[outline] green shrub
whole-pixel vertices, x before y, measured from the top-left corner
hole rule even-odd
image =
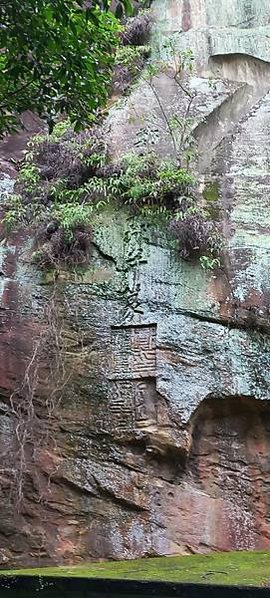
[[[198,201],[193,194],[194,178],[188,169],[179,166],[173,162],[161,160],[154,152],[141,155],[129,153],[116,162],[110,160],[104,134],[102,128],[94,127],[85,133],[77,134],[68,126],[60,125],[54,136],[39,136],[32,140],[21,169],[14,195],[7,199],[3,221],[8,232],[22,224],[32,226],[36,231],[39,261],[43,266],[62,262],[63,264],[80,263],[88,259],[93,216],[111,202],[118,206],[125,205],[135,214],[148,218],[150,216],[158,222],[172,220],[169,228],[174,237],[178,240],[180,254],[182,258],[198,257],[203,268],[212,268],[217,265],[221,248],[221,236],[218,227],[211,221],[207,212],[198,206]]]
[[[190,259],[199,258],[202,269],[213,269],[221,265],[220,257],[223,245],[221,232],[219,226],[211,220],[209,213],[206,209],[199,208],[194,199],[189,198],[187,201],[183,202],[182,209],[176,214],[169,227],[171,232],[177,240],[180,254],[183,259]]]
[[[9,233],[16,229],[19,225],[23,223],[27,213],[27,208],[25,204],[24,206],[23,200],[21,196],[17,194],[13,194],[8,197],[7,202],[7,207],[4,212],[4,217],[3,215],[2,222],[7,232]]]

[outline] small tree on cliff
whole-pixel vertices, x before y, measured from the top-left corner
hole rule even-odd
[[[13,130],[18,126],[20,114],[27,109],[34,111],[47,121],[51,130],[58,113],[66,113],[77,127],[88,121],[92,112],[105,102],[114,52],[117,43],[119,26],[116,18],[109,9],[111,4],[109,0],[1,0],[0,7],[0,136]],[[114,7],[116,12],[121,6],[128,14],[131,10],[130,0],[117,0]]]

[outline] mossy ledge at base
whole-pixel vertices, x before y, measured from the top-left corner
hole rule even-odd
[[[20,579],[22,584],[27,576],[26,585],[30,582],[29,575],[32,579],[31,584],[37,584],[42,580],[43,585],[54,587],[55,578],[70,581],[75,577],[80,583],[87,579],[95,581],[102,580],[108,580],[115,583],[132,582],[136,594],[138,582],[146,589],[147,583],[161,586],[165,584],[168,589],[180,583],[188,587],[197,583],[199,593],[176,593],[169,594],[164,591],[164,595],[189,596],[196,597],[205,595],[199,589],[203,585],[226,586],[228,591],[228,586],[241,588],[248,587],[265,589],[270,597],[270,552],[239,552],[216,553],[205,555],[197,555],[177,557],[167,557],[117,562],[103,562],[86,564],[68,567],[61,567],[2,571],[0,578],[0,589],[5,587],[6,581],[12,588]],[[124,584],[126,590],[131,591],[131,585]],[[158,592],[150,595],[162,595]],[[89,590],[94,591],[92,584]]]

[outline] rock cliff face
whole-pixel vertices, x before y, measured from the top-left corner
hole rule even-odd
[[[9,395],[17,389],[24,395],[26,367],[45,328],[43,309],[55,292],[55,285],[44,279],[31,262],[31,237],[26,233],[15,236],[8,246],[1,246],[0,411],[1,484],[0,553],[2,566],[73,562],[103,558],[123,559],[153,555],[167,555],[217,550],[270,548],[270,419],[269,266],[270,228],[268,204],[270,145],[270,30],[268,0],[154,0],[155,23],[152,50],[158,53],[166,36],[173,33],[180,49],[194,48],[197,70],[190,83],[198,92],[192,108],[199,151],[198,175],[202,193],[212,192],[220,198],[223,227],[228,243],[224,270],[207,274],[197,265],[182,261],[156,229],[147,234],[125,212],[104,214],[96,228],[90,266],[81,276],[60,276],[54,301],[61,321],[61,344],[65,353],[64,368],[68,375],[61,401],[42,424],[48,433],[46,442],[29,439],[21,512],[16,515],[9,499],[14,481],[14,455],[19,421],[10,404]],[[132,146],[142,115],[159,110],[148,88],[141,84],[120,109],[112,111],[110,118],[112,150],[116,153]],[[33,390],[37,423],[43,419],[49,356],[47,352]],[[186,98],[160,77],[158,85],[169,110],[184,114]],[[1,189],[10,190],[10,172],[6,169]],[[165,134],[159,149],[162,153],[171,151]],[[215,77],[215,89],[208,86],[208,76]]]

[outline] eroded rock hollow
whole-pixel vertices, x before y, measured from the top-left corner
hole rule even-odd
[[[0,562],[2,566],[78,562],[91,559],[118,559],[220,550],[270,548],[270,458],[269,261],[270,57],[269,0],[153,0],[153,53],[162,52],[162,42],[173,33],[180,50],[194,49],[196,68],[190,83],[197,93],[192,109],[199,152],[198,176],[202,193],[209,191],[220,198],[223,230],[228,242],[224,268],[209,274],[196,265],[182,260],[155,231],[147,240],[126,212],[104,214],[95,233],[89,269],[80,276],[62,276],[60,295],[52,298],[52,281],[43,277],[31,261],[31,236],[26,233],[15,235],[8,245],[1,245],[0,412],[0,446],[3,457],[0,472]],[[56,365],[69,373],[61,400],[51,413],[46,394],[49,363],[46,356],[34,390],[37,420],[42,422],[46,401],[45,443],[36,438],[24,484],[23,506],[15,515],[11,499],[14,476],[12,458],[18,421],[12,411],[11,393],[30,384],[25,377],[26,366],[46,328],[42,312],[47,301],[50,305],[49,323],[53,326],[55,311],[61,328],[61,344],[65,349],[65,361]],[[147,86],[143,83],[109,116],[111,150],[116,154],[132,148],[141,116],[159,110]],[[160,76],[158,86],[167,108],[184,115],[187,98]],[[8,162],[9,146],[3,145],[2,156],[6,158],[1,182],[4,192],[12,187],[12,168]],[[159,149],[162,155],[170,151],[165,134]],[[15,472],[16,484],[20,487],[20,474]],[[214,91],[207,81],[214,78]]]

